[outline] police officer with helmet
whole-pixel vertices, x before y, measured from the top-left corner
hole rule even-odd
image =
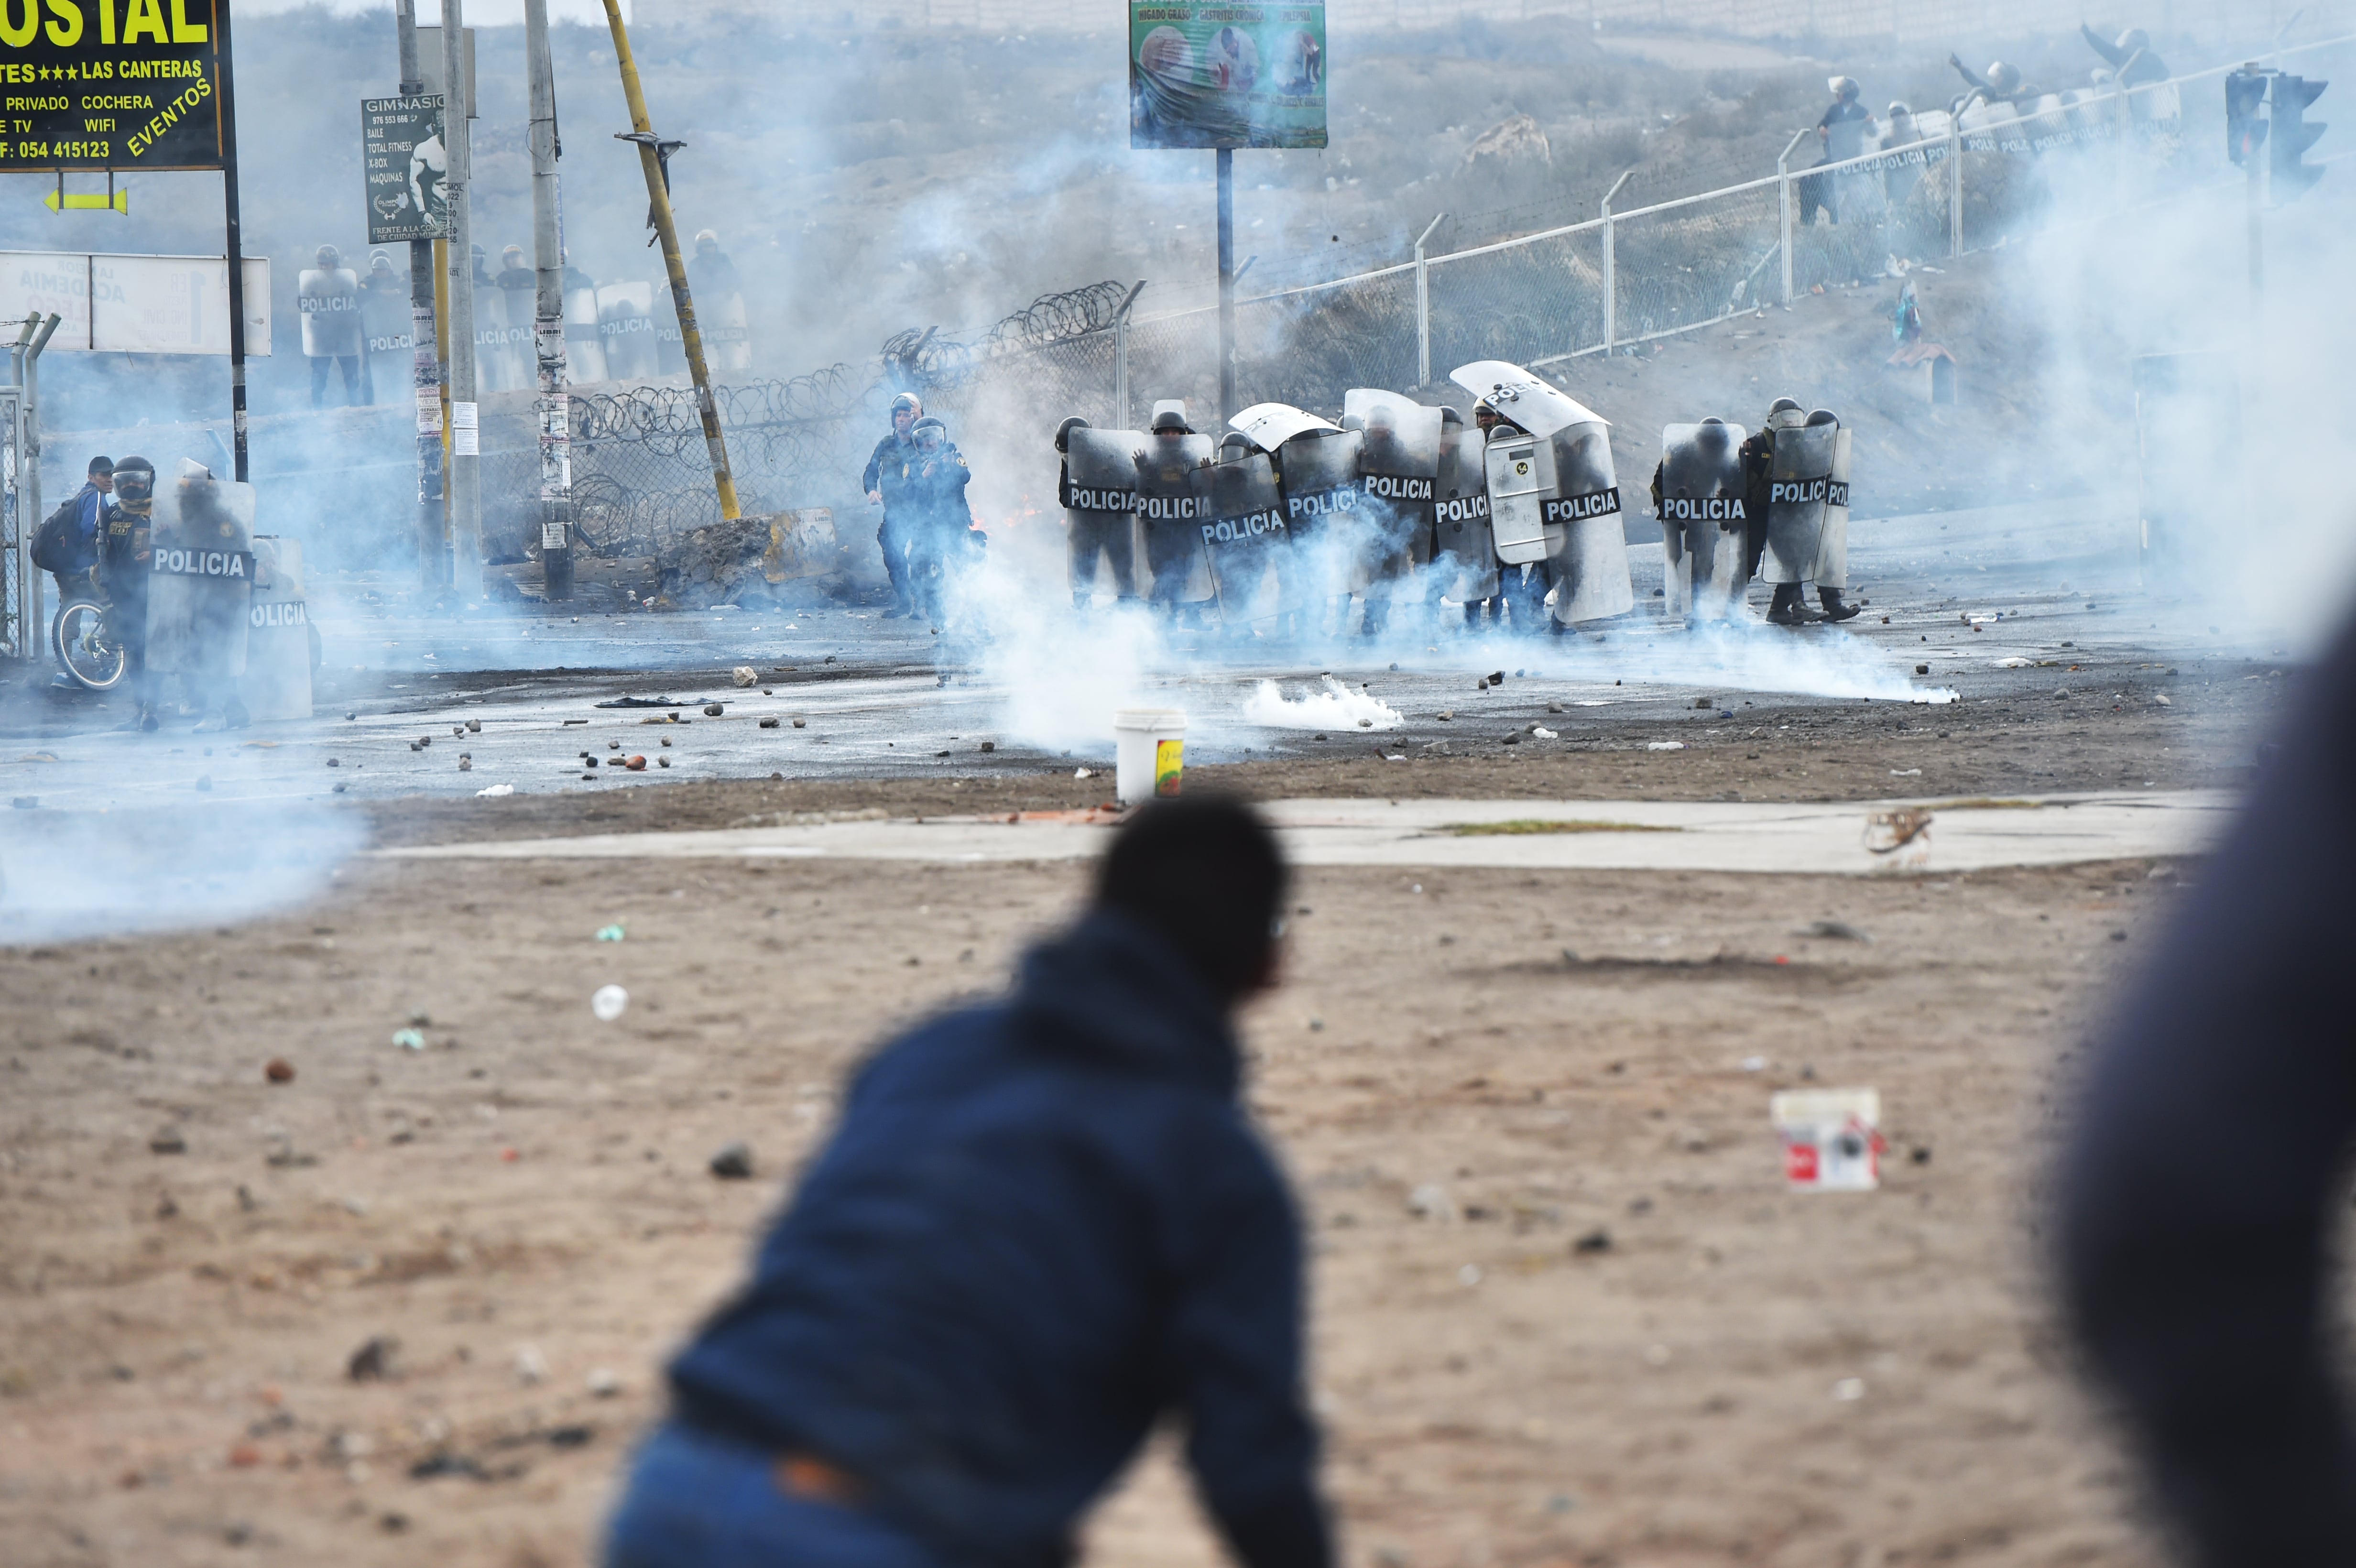
[[[153,463],[134,454],[114,464],[112,476],[117,503],[106,512],[97,575],[110,600],[109,626],[125,652],[127,687],[136,706],[135,717],[123,727],[153,732],[159,727],[153,680],[146,669],[148,597],[152,563],[152,518],[155,477]]]
[[[906,561],[913,522],[913,504],[907,493],[908,466],[916,450],[910,431],[923,412],[921,400],[914,393],[903,392],[894,397],[890,407],[891,431],[879,441],[862,475],[862,486],[871,504],[882,507],[884,513],[877,538],[894,597],[893,606],[884,613],[886,620],[914,614],[916,607],[908,584]]]

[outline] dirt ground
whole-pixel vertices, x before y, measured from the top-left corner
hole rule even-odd
[[[2123,1466],[2072,1382],[2041,1274],[2041,1196],[2082,1029],[2188,871],[2143,862],[1918,880],[1313,870],[1298,887],[1290,984],[1249,1018],[1253,1105],[1301,1187],[1314,1237],[1314,1381],[1348,1563],[1358,1568],[1576,1563],[2140,1563],[2151,1556]],[[1079,868],[357,861],[320,906],[239,929],[7,953],[0,976],[0,1537],[11,1567],[138,1563],[581,1563],[628,1447],[659,1409],[661,1358],[730,1289],[753,1237],[828,1125],[841,1076],[884,1031],[929,1009],[1001,987],[1022,944],[1072,909]],[[1766,1109],[1771,1091],[1807,1083],[1878,1087],[1892,1147],[1881,1192],[1788,1195]],[[1091,1561],[1174,1568],[1217,1560],[1166,1459],[1154,1458],[1090,1525]],[[734,1138],[753,1146],[755,1179],[715,1179],[708,1158]],[[619,1021],[595,1022],[587,997],[610,981],[632,994]],[[377,1377],[352,1377],[353,1355],[378,1335],[396,1340]],[[1845,921],[1871,942],[1797,935],[1815,920]],[[1437,1214],[1409,1211],[1426,1183],[1446,1189]]]

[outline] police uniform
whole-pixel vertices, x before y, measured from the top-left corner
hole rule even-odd
[[[979,547],[980,536],[971,528],[972,516],[966,492],[971,474],[960,452],[947,440],[945,424],[928,417],[912,426],[908,453],[902,459],[905,502],[912,515],[908,531],[907,574],[911,593],[918,610],[935,625],[945,625],[949,618],[947,589]],[[930,430],[941,432],[940,444],[927,451],[920,437]]]
[[[108,598],[108,630],[125,650],[127,687],[137,708],[135,725],[144,731],[157,729],[153,682],[146,669],[146,638],[152,559],[153,468],[140,459],[125,459],[114,468],[119,502],[105,510],[102,528],[99,574]],[[145,484],[142,486],[135,476],[145,474]]]
[[[895,602],[888,616],[913,614],[916,606],[908,586],[906,563],[913,521],[912,503],[907,494],[907,461],[914,452],[913,439],[896,430],[896,415],[905,408],[911,415],[911,429],[922,415],[921,401],[912,394],[903,393],[894,399],[892,411],[895,424],[878,443],[862,474],[862,490],[880,496],[884,514],[876,537]]]

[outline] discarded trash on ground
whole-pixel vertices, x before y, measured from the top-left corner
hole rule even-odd
[[[592,1013],[601,1021],[610,1022],[621,1017],[628,1004],[628,994],[623,987],[609,984],[594,992],[591,1001]]]
[[[1888,1147],[1878,1129],[1880,1109],[1878,1091],[1869,1088],[1785,1091],[1771,1096],[1771,1117],[1783,1145],[1786,1182],[1796,1190],[1871,1190],[1879,1186],[1879,1157]]]
[[[601,928],[595,933],[594,939],[599,942],[620,942],[626,939],[626,928],[621,923],[616,923]]]
[[[424,1038],[420,1029],[413,1028],[406,1028],[394,1031],[391,1037],[391,1043],[398,1048],[412,1051],[423,1051],[425,1043]]]

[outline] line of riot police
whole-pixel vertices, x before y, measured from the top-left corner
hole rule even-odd
[[[1628,613],[1635,603],[1607,421],[1521,366],[1483,360],[1458,368],[1451,379],[1474,396],[1474,421],[1387,390],[1349,389],[1338,424],[1287,404],[1263,403],[1242,411],[1218,443],[1191,428],[1182,401],[1156,403],[1149,432],[1100,430],[1071,418],[1056,432],[1074,607],[1088,609],[1106,577],[1117,603],[1141,603],[1175,622],[1276,636],[1381,635],[1400,611],[1428,616],[1452,602],[1467,624],[1554,632]],[[1752,576],[1775,585],[1768,619],[1783,625],[1855,615],[1844,602],[1848,436],[1830,412],[1805,413],[1781,399],[1756,436],[1718,419],[1668,427],[1653,486],[1654,513],[1662,519],[1669,609],[1691,624],[1732,619]],[[1806,583],[1818,585],[1823,616],[1799,603]]]

